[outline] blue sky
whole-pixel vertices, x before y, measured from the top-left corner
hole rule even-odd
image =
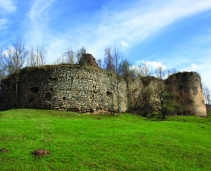
[[[105,46],[115,46],[124,53],[125,58],[129,60],[132,65],[139,65],[146,61],[150,67],[156,68],[159,64],[169,69],[175,68],[179,71],[195,71],[200,73],[203,82],[211,88],[211,0],[131,0],[129,1],[119,0],[29,0],[25,1],[21,0],[0,0],[0,46],[4,45],[6,46],[15,42],[17,38],[21,38],[27,47],[39,45],[44,45],[48,52],[48,61],[52,62],[70,47],[74,50],[76,50],[83,46],[97,59],[103,59]]]

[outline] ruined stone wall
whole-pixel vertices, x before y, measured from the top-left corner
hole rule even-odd
[[[181,73],[174,74],[169,77],[165,82],[171,90],[172,93],[176,94],[179,102],[182,107],[182,111],[183,110],[181,114],[191,115],[202,116],[207,116],[206,106],[205,105],[204,100],[204,96],[202,91],[201,80],[200,75],[195,72],[179,72]]]
[[[154,102],[158,101],[158,97],[155,96],[158,87],[166,85],[171,90],[172,94],[175,94],[181,109],[178,114],[202,116],[207,116],[206,108],[204,102],[204,98],[202,90],[200,76],[194,72],[187,72],[174,74],[164,81],[153,77],[138,78],[133,80],[126,81],[121,78],[117,83],[117,77],[106,72],[106,71],[96,68],[82,67],[78,65],[58,65],[54,66],[47,66],[32,68],[27,68],[23,69],[18,73],[14,74],[6,79],[2,80],[1,94],[2,100],[0,107],[2,109],[8,109],[16,107],[32,108],[53,109],[82,112],[103,113],[114,110],[124,112],[130,109],[130,111],[134,112],[143,110],[146,100],[142,93],[150,90],[152,95],[151,97]]]
[[[161,80],[157,78],[152,76],[147,76],[149,77],[141,77],[133,80],[129,80],[128,85],[128,107],[132,112],[139,113],[139,114],[146,109],[143,110],[144,107],[145,109],[144,103],[146,104],[146,101],[148,101],[147,103],[152,103],[150,104],[156,105],[156,101],[158,101],[157,97],[156,96],[156,90],[161,87],[159,87],[158,84],[163,87],[164,86],[164,82]],[[150,98],[151,99],[146,99],[146,98]]]
[[[105,71],[100,70],[88,69],[87,68],[74,65],[62,65],[60,66],[48,66],[37,68],[27,68],[23,69],[20,73],[12,75],[8,79],[2,80],[2,91],[3,107],[6,108],[20,107],[49,109],[66,110],[81,112],[94,112],[99,113],[108,111],[112,109],[112,104],[114,105],[114,109],[117,110],[119,103],[120,111],[127,111],[127,96],[126,83],[123,79],[119,83],[119,96],[121,100],[117,101],[118,97],[116,80],[114,76],[110,75]]]

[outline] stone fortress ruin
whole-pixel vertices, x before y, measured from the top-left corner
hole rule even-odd
[[[85,56],[90,56],[86,59],[92,59],[87,61],[88,64],[93,63],[91,67],[87,66],[83,66],[83,64],[78,65],[74,64],[49,65],[37,67],[27,67],[2,80],[1,87],[1,94],[2,100],[1,105],[1,109],[8,109],[16,107],[21,108],[30,108],[51,109],[91,113],[106,113],[117,109],[122,112],[130,111],[132,109],[136,108],[137,103],[134,102],[139,100],[138,99],[142,91],[143,90],[150,86],[154,87],[159,79],[153,77],[142,79],[143,78],[130,79],[129,81],[121,78],[116,82],[116,76],[98,67],[93,57],[89,54],[85,54]],[[162,79],[162,84],[170,86],[170,91],[177,95],[179,103],[184,106],[182,114],[201,116],[207,116],[206,108],[204,102],[204,98],[202,90],[200,76],[194,72],[185,72],[172,75],[164,81]]]

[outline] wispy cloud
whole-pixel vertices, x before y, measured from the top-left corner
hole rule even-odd
[[[47,0],[49,1],[43,0],[35,0],[35,2],[34,2],[32,7],[29,13],[29,17],[31,21],[33,21],[39,19],[44,11],[56,0]]]
[[[164,70],[168,68],[163,64],[161,63],[163,62],[153,61],[149,61],[139,60],[135,62],[137,63],[134,65],[140,66],[138,65],[143,66],[141,65],[145,64],[152,70],[158,69],[158,67],[162,67]]]
[[[7,16],[7,14],[15,12],[17,8],[14,4],[13,0],[9,0],[5,1],[6,0],[0,0],[0,30],[5,30],[7,28],[7,24],[9,23]]]
[[[102,15],[100,16],[102,19],[100,23],[96,23],[97,35],[100,39],[104,39],[110,42],[116,42],[122,40],[130,44],[139,43],[143,41],[150,36],[151,36],[162,28],[171,24],[177,20],[199,13],[211,8],[211,1],[207,1],[203,0],[202,1],[182,0],[176,0],[172,1],[165,1],[166,3],[159,4],[154,1],[150,1],[148,5],[143,7],[139,4],[135,4],[135,6],[131,6],[131,8],[120,11],[115,11],[117,12],[107,10],[107,14],[108,13],[112,15]]]
[[[7,0],[0,0],[0,35],[6,40],[0,39],[1,43],[7,41],[5,37],[20,35],[27,46],[44,45],[48,52],[49,62],[52,62],[71,46],[74,51],[83,46],[98,59],[103,58],[104,52],[104,48],[108,46],[115,46],[123,51],[126,56],[132,62],[136,61],[140,64],[147,62],[151,69],[156,69],[159,65],[169,69],[174,67],[178,70],[194,70],[202,74],[202,76],[211,86],[211,80],[209,76],[211,72],[210,67],[211,52],[210,48],[211,42],[211,29],[209,34],[208,31],[210,24],[201,22],[209,21],[211,10],[211,0],[146,0],[132,0],[129,2],[118,0],[98,1],[94,2],[69,0],[68,1],[48,0],[35,0],[29,1]],[[194,23],[201,23],[203,27],[190,28],[191,35],[189,35],[189,30],[182,30],[176,26],[181,26],[185,29],[192,24],[184,24],[187,20],[187,23],[194,21]],[[171,30],[175,30],[184,34],[188,32],[186,39],[179,35],[175,36],[167,33],[170,39],[165,37],[165,33]],[[164,44],[161,50],[156,47],[156,43]],[[141,52],[146,46],[150,53]],[[170,50],[165,47],[167,43],[171,44]],[[12,14],[17,11],[17,17]],[[168,40],[163,41],[163,37]],[[146,58],[142,58],[145,54]],[[7,33],[4,36],[3,32]],[[92,8],[90,10],[90,3]],[[145,61],[138,60],[145,59]]]
[[[55,1],[56,0],[51,0],[47,1],[43,0],[35,0],[32,5],[28,12],[28,14],[23,24],[23,28],[25,28],[24,32],[25,32],[24,36],[23,36],[29,46],[43,45],[47,45],[51,42],[45,37],[51,37],[52,35],[51,29],[49,25],[50,16],[49,11],[49,9],[51,6]]]
[[[17,8],[14,4],[13,0],[0,0],[0,12],[1,10],[0,14],[6,13],[10,13],[15,12]]]
[[[7,19],[0,19],[0,30],[5,29],[7,23],[8,23]]]
[[[156,1],[151,1],[145,6],[136,3],[128,8],[123,9],[120,11],[114,11],[107,9],[96,14],[95,20],[91,20],[88,22],[84,22],[75,29],[73,28],[68,28],[67,32],[63,35],[72,39],[73,43],[78,42],[82,43],[91,50],[96,49],[102,52],[105,47],[112,44],[117,45],[123,45],[122,42],[127,42],[131,48],[138,43],[142,43],[148,38],[154,36],[160,30],[170,25],[176,21],[202,12],[206,10],[211,8],[211,1],[201,0],[203,1],[183,0],[176,0],[172,1],[165,1],[165,3],[160,3],[160,4]],[[96,52],[95,56],[99,57],[100,54],[94,50]],[[98,22],[96,22],[96,17],[97,19]]]
[[[87,48],[88,52],[92,53],[96,58],[102,58],[104,53],[103,52],[105,47],[111,45],[119,46],[124,50],[128,51],[138,44],[142,43],[152,37],[159,33],[160,30],[169,26],[173,23],[180,20],[197,14],[205,11],[211,8],[211,1],[203,0],[200,1],[196,0],[171,0],[173,1],[163,0],[161,4],[160,1],[149,0],[142,5],[143,1],[133,1],[130,5],[126,5],[122,8],[115,9],[115,7],[104,4],[103,8],[92,14],[89,20],[79,20],[73,27],[70,22],[62,28],[62,31],[52,29],[48,22],[51,21],[58,22],[58,26],[62,22],[64,22],[62,18],[58,18],[52,19],[50,14],[48,14],[48,10],[55,1],[55,0],[46,1],[42,0],[36,0],[33,5],[29,13],[29,18],[31,22],[31,25],[26,34],[27,34],[28,42],[44,43],[49,47],[48,53],[51,58],[56,58],[59,53],[71,46],[75,49],[84,46]],[[46,17],[42,17],[44,13]],[[69,3],[70,7],[72,2]]]

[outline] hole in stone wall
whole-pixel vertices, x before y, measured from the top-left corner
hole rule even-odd
[[[46,100],[51,100],[52,96],[50,93],[46,93]]]
[[[66,100],[66,97],[63,97],[63,100]]]
[[[34,102],[34,97],[30,97],[28,100],[28,103]]]
[[[37,94],[39,90],[38,87],[32,87],[29,89],[31,93],[36,94]]]
[[[9,81],[7,79],[6,84],[8,88],[10,85]]]
[[[106,95],[111,98],[113,95],[113,93],[109,91],[108,92],[107,90]]]
[[[51,81],[57,81],[57,78],[53,76],[50,76],[49,79]]]

